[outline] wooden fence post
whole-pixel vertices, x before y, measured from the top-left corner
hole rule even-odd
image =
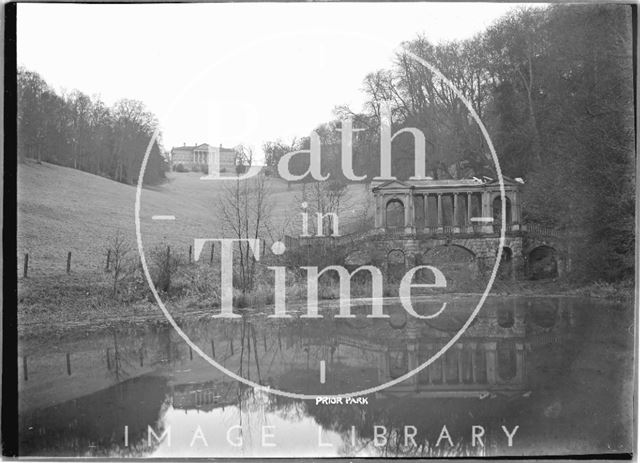
[[[70,357],[70,353],[67,353],[66,356],[67,371],[68,375],[71,375],[71,368]]]
[[[107,251],[107,255],[105,271],[109,271],[110,263],[111,250],[109,248]]]
[[[210,264],[214,263],[213,262],[214,252],[214,244],[212,241],[211,245],[210,260]]]
[[[27,359],[27,358],[26,354],[24,357],[23,355],[23,366],[24,380],[27,381],[28,379]]]
[[[211,345],[212,357],[215,358],[215,350],[214,341],[215,340],[211,339]]]
[[[192,247],[190,244],[188,253],[189,257],[189,261],[187,262],[192,263]]]
[[[110,353],[110,348],[107,348],[106,352],[107,366],[107,367],[110,372],[111,368]]]
[[[28,276],[28,270],[29,258],[29,254],[27,253],[25,253],[24,258],[24,263],[23,274],[24,278],[27,278]]]
[[[72,254],[69,250],[67,258],[67,262],[66,271],[68,275],[70,273],[71,265],[71,256]]]

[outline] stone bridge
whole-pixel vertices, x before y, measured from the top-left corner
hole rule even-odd
[[[374,229],[364,233],[330,237],[287,237],[286,242],[287,249],[309,249],[312,256],[325,255],[342,256],[347,267],[371,264],[385,270],[388,275],[404,273],[406,268],[418,265],[433,265],[460,274],[459,278],[475,278],[488,275],[494,266],[500,243],[500,232],[492,229],[490,233],[478,231],[474,232],[448,231],[425,233],[407,232],[403,229],[397,231]],[[520,279],[536,279],[562,276],[568,269],[569,263],[567,243],[556,230],[533,224],[524,224],[516,227],[511,226],[506,230],[499,276],[503,278]]]
[[[306,247],[309,259],[324,256],[343,259],[347,267],[371,264],[386,270],[387,276],[403,273],[407,267],[418,265],[432,265],[458,275],[460,281],[484,276],[492,270],[500,247],[500,229],[503,219],[506,225],[499,277],[515,279],[529,278],[534,279],[562,276],[569,269],[568,240],[556,230],[533,223],[524,223],[521,218],[521,179],[504,178],[502,183],[486,177],[485,178],[434,180],[429,178],[400,181],[396,179],[381,179],[371,184],[375,203],[374,227],[365,233],[337,236],[287,238],[286,249]],[[332,235],[334,223],[323,223],[318,228],[325,235]]]

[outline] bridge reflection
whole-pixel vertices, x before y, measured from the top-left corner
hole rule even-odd
[[[208,429],[207,437],[220,435],[223,441],[227,426],[240,425],[249,447],[249,435],[275,419],[285,434],[303,426],[316,437],[317,427],[340,436],[345,456],[360,455],[360,449],[371,445],[375,424],[400,433],[407,424],[419,428],[418,442],[432,442],[445,422],[453,436],[468,436],[473,424],[498,429],[503,423],[522,426],[535,449],[550,443],[562,423],[572,423],[568,429],[562,428],[568,446],[584,442],[583,409],[591,403],[613,424],[627,408],[609,398],[619,381],[604,372],[600,386],[593,388],[594,369],[579,366],[618,362],[616,368],[629,364],[620,360],[618,351],[602,360],[602,332],[621,338],[621,326],[629,326],[619,310],[609,312],[589,301],[564,298],[528,298],[490,297],[478,316],[452,347],[427,367],[399,383],[368,395],[368,406],[327,406],[269,394],[233,380],[204,361],[169,327],[162,325],[135,330],[61,340],[55,352],[26,343],[30,374],[20,382],[20,446],[22,455],[50,454],[95,456],[102,455],[136,456],[154,455],[162,445],[147,446],[147,425],[159,432],[170,427],[176,432],[192,425],[221,423],[222,429]],[[293,392],[322,395],[336,394],[372,388],[401,377],[430,358],[457,333],[473,306],[464,297],[437,319],[422,321],[400,315],[404,312],[391,310],[391,319],[292,320],[285,324],[258,315],[223,323],[208,318],[180,324],[194,342],[227,369],[263,386]],[[390,436],[389,454],[422,456],[431,455],[427,449],[397,447]],[[212,447],[200,456],[231,455],[235,448]],[[326,384],[319,381],[319,361],[326,363]],[[597,451],[600,427],[588,433]],[[123,447],[123,426],[128,426],[129,446]],[[65,351],[71,355],[71,374],[65,366]],[[257,455],[263,455],[257,439],[253,448]],[[593,316],[604,314],[598,323],[591,322]],[[292,451],[283,442],[281,452]],[[554,420],[560,414],[567,419]]]
[[[416,398],[485,398],[500,395],[511,396],[524,393],[530,388],[526,360],[532,349],[561,340],[569,340],[575,320],[574,309],[561,300],[532,310],[532,305],[516,299],[494,303],[484,310],[456,342],[427,366],[421,366],[442,350],[465,321],[464,314],[468,307],[453,309],[452,315],[429,321],[418,320],[411,318],[398,321],[356,319],[324,321],[320,326],[304,323],[282,326],[274,323],[260,324],[255,320],[244,319],[244,328],[238,327],[240,338],[237,343],[246,349],[236,348],[234,354],[225,357],[225,368],[242,373],[243,377],[266,386],[303,394],[340,394],[370,389],[401,377],[420,367],[418,372],[396,384],[376,392],[376,397],[409,396]],[[227,397],[228,379],[214,370],[209,371],[207,381],[197,382],[192,371],[174,373],[173,382],[174,406],[199,408],[209,404],[226,404],[235,399]],[[198,345],[204,345],[216,334],[201,327],[191,337]],[[326,384],[319,384],[319,362],[324,360],[326,367]],[[253,334],[251,338],[243,339],[242,331]],[[192,362],[204,363],[200,358]],[[181,387],[181,381],[189,386]]]

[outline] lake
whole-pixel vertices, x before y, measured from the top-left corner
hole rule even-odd
[[[570,454],[630,452],[632,444],[634,307],[591,299],[563,297],[492,297],[488,298],[478,316],[457,341],[439,357],[413,375],[408,374],[428,361],[458,332],[477,303],[477,297],[456,297],[439,317],[427,320],[408,317],[401,307],[385,306],[389,319],[369,319],[363,311],[354,319],[271,319],[261,312],[250,312],[238,320],[203,319],[179,322],[180,327],[199,350],[244,381],[237,381],[210,364],[164,321],[93,332],[69,331],[55,340],[22,339],[19,348],[19,448],[21,456],[150,457],[311,457],[404,456],[411,457]],[[294,397],[300,394],[323,397],[354,393],[355,403],[330,404]],[[420,305],[421,314],[438,311],[439,300]],[[286,391],[281,396],[268,391]]]

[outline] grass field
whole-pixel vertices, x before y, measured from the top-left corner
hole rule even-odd
[[[76,170],[45,163],[27,162],[18,166],[18,225],[17,229],[18,319],[20,333],[31,333],[53,329],[57,331],[89,323],[98,326],[115,321],[121,322],[158,316],[159,312],[153,303],[145,298],[147,284],[135,279],[134,299],[121,300],[112,296],[113,274],[105,272],[107,250],[116,234],[122,232],[130,250],[127,257],[130,264],[138,260],[134,212],[136,188]],[[200,173],[170,173],[164,185],[143,189],[141,205],[141,232],[146,255],[157,245],[169,245],[173,256],[179,255],[184,263],[195,238],[223,238],[225,234],[217,212],[225,186],[222,182],[200,181]],[[184,266],[176,277],[178,286],[193,285],[197,296],[183,295],[176,305],[180,311],[190,312],[210,303],[219,284],[215,259],[213,268],[209,267],[208,248],[197,266]],[[271,221],[281,233],[286,222],[291,224],[286,234],[298,235],[302,185],[288,185],[279,179],[268,179],[269,198],[273,204]],[[365,187],[349,186],[347,202],[357,207],[367,203]],[[360,212],[348,209],[341,217],[341,226]],[[175,215],[176,221],[153,221],[152,215]],[[23,277],[24,253],[29,253],[28,278]],[[66,273],[67,252],[72,252],[70,275]],[[265,287],[259,293],[269,293]]]
[[[100,271],[105,267],[107,249],[111,240],[119,230],[123,233],[132,248],[136,247],[134,213],[136,188],[76,170],[49,164],[19,164],[18,175],[18,227],[17,231],[18,275],[21,279],[24,253],[29,253],[29,277],[65,275],[67,253],[72,251],[72,274]],[[179,253],[186,256],[194,238],[223,238],[222,226],[216,216],[219,198],[223,191],[222,181],[200,181],[200,173],[170,173],[168,182],[162,186],[144,189],[142,194],[141,227],[145,249],[160,243],[166,243]],[[292,185],[290,190],[285,182],[271,178],[268,182],[269,195],[274,204],[273,222],[280,225],[293,218],[291,234],[298,235],[300,230],[294,227],[300,211],[298,201],[301,196],[301,185]],[[367,191],[361,186],[351,186],[348,191],[351,204],[362,204]],[[175,215],[176,221],[152,221],[152,215]],[[352,210],[344,214],[345,221],[354,215]]]

